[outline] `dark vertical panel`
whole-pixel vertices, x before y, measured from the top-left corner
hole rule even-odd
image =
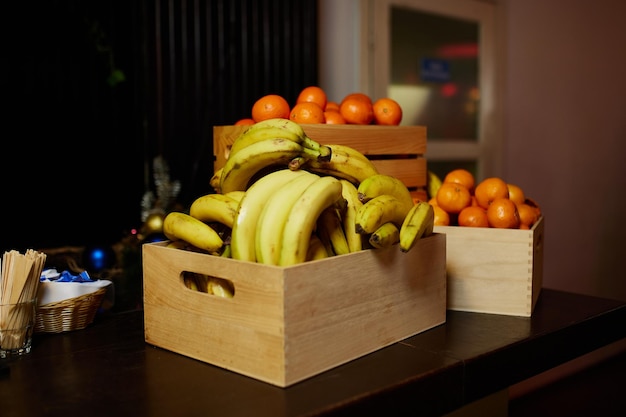
[[[53,246],[107,244],[120,239],[126,230],[138,224],[142,181],[141,133],[137,128],[141,115],[134,104],[140,95],[135,86],[140,85],[142,75],[133,57],[133,52],[140,43],[134,30],[139,15],[137,9],[126,2],[120,7],[120,1],[30,0],[3,4],[2,44],[4,72],[0,78],[2,96],[9,109],[4,111],[2,156],[4,163],[0,165],[0,174],[5,184],[0,215],[5,221],[0,238],[0,249],[44,248]],[[116,68],[124,72],[125,80],[112,85],[109,78]]]
[[[0,67],[1,90],[7,104],[3,137],[3,159],[23,157],[17,169],[1,163],[1,175],[5,183],[1,216],[23,226],[17,230],[4,230],[0,235],[0,249],[106,243],[120,238],[127,229],[139,226],[142,193],[153,187],[151,167],[154,156],[163,155],[170,164],[172,176],[183,183],[182,205],[210,190],[208,182],[212,171],[212,128],[248,116],[253,102],[264,94],[279,93],[293,103],[300,88],[317,82],[316,1],[271,0],[71,0],[26,0],[4,4],[5,22],[0,26],[4,65]],[[110,57],[127,78],[114,87],[108,84]]]
[[[163,74],[160,96],[156,97],[156,106],[163,104],[164,113],[158,116],[164,143],[163,153],[172,168],[172,174],[184,184],[181,199],[185,205],[202,193],[211,191],[208,183],[212,170],[212,125],[233,124],[238,118],[249,117],[253,102],[264,94],[279,93],[293,103],[301,87],[317,82],[317,49],[316,38],[317,2],[297,2],[282,0],[215,0],[211,1],[193,0],[158,0],[155,6],[161,15],[155,26],[155,53],[162,57],[154,71]],[[156,147],[155,154],[162,151]]]

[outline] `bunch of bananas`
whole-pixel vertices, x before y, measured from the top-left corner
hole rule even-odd
[[[171,212],[163,220],[163,230],[172,247],[201,251],[215,255],[271,265],[288,266],[311,260],[350,253],[371,248],[385,248],[398,244],[403,253],[409,251],[418,239],[433,233],[434,209],[426,202],[414,202],[409,190],[400,179],[380,173],[368,158],[353,148],[337,144],[321,144],[308,137],[300,125],[287,119],[270,119],[251,126],[234,141],[224,167],[216,172],[210,182],[217,192],[199,197],[193,202],[188,213]]]

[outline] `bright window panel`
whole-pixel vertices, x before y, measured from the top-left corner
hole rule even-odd
[[[479,100],[478,36],[479,28],[478,23],[418,11],[413,9],[398,7],[391,7],[391,81],[389,87],[389,96],[397,100],[403,107],[403,125],[427,125],[429,140],[450,139],[478,140]]]

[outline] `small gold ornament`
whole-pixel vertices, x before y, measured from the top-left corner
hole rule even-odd
[[[140,232],[143,237],[146,237],[155,234],[161,234],[163,231],[163,222],[165,215],[161,212],[154,212],[149,214],[142,226]]]

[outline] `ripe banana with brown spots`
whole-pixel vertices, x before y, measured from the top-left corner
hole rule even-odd
[[[364,203],[382,194],[392,195],[405,204],[407,212],[414,204],[410,191],[402,181],[396,177],[384,174],[375,174],[363,180],[358,187],[359,199]]]
[[[337,208],[332,205],[324,210],[319,217],[317,224],[317,232],[320,238],[325,244],[326,247],[331,247],[333,255],[341,255],[350,253],[350,248],[344,231],[340,214]]]
[[[284,227],[279,265],[287,266],[305,262],[312,234],[318,219],[323,210],[336,204],[342,197],[342,187],[340,182],[337,178],[330,176],[322,176],[307,187],[292,207]]]
[[[358,210],[363,204],[358,197],[358,191],[355,185],[351,182],[344,179],[339,179],[342,186],[342,195],[346,202],[347,203],[345,209],[341,212],[342,216],[342,225],[346,238],[350,252],[356,252],[363,249],[363,234],[356,232],[356,219]]]
[[[407,214],[411,208],[406,206],[406,204],[393,195],[384,194],[376,197],[368,201],[358,210],[356,220],[356,232],[363,234],[371,234],[377,229],[385,223],[390,222],[394,223],[400,228]]]
[[[337,144],[326,144],[331,150],[330,160],[320,159],[315,160],[311,159],[302,165],[303,169],[308,169],[319,174],[330,175],[339,178],[347,179],[357,185],[368,177],[378,173],[377,169],[367,157],[357,150],[348,146]]]
[[[258,179],[246,192],[239,204],[236,218],[231,233],[231,255],[233,259],[244,260],[254,262],[256,261],[256,251],[255,244],[257,223],[264,206],[273,192],[279,189],[289,181],[297,177],[311,174],[304,171],[292,171],[287,168],[272,172]]]
[[[255,235],[256,262],[271,265],[278,265],[281,249],[283,231],[289,212],[306,187],[320,177],[317,175],[306,171],[302,171],[304,174],[293,179],[280,187],[267,196],[267,200],[258,218]]]
[[[218,222],[232,229],[233,224],[237,213],[239,202],[228,195],[213,193],[199,197],[193,201],[190,207],[189,214],[193,217],[206,223]]]
[[[399,242],[399,229],[397,225],[392,222],[387,222],[382,225],[371,234],[369,238],[369,243],[375,248],[388,248]]]
[[[273,118],[260,121],[248,127],[236,138],[231,147],[229,153],[229,158],[235,155],[241,150],[254,143],[264,140],[278,138],[282,138],[294,142],[323,156],[330,156],[330,150],[326,148],[306,135],[301,125],[289,119],[281,118]]]
[[[207,224],[186,213],[178,212],[169,212],[163,220],[163,233],[168,239],[173,241],[182,240],[198,248],[213,254],[219,253],[223,245],[223,241],[217,231]]]
[[[433,233],[434,223],[434,209],[428,202],[418,201],[409,212],[406,217],[400,228],[399,241],[401,251],[407,252],[414,246],[418,239],[429,236]]]

